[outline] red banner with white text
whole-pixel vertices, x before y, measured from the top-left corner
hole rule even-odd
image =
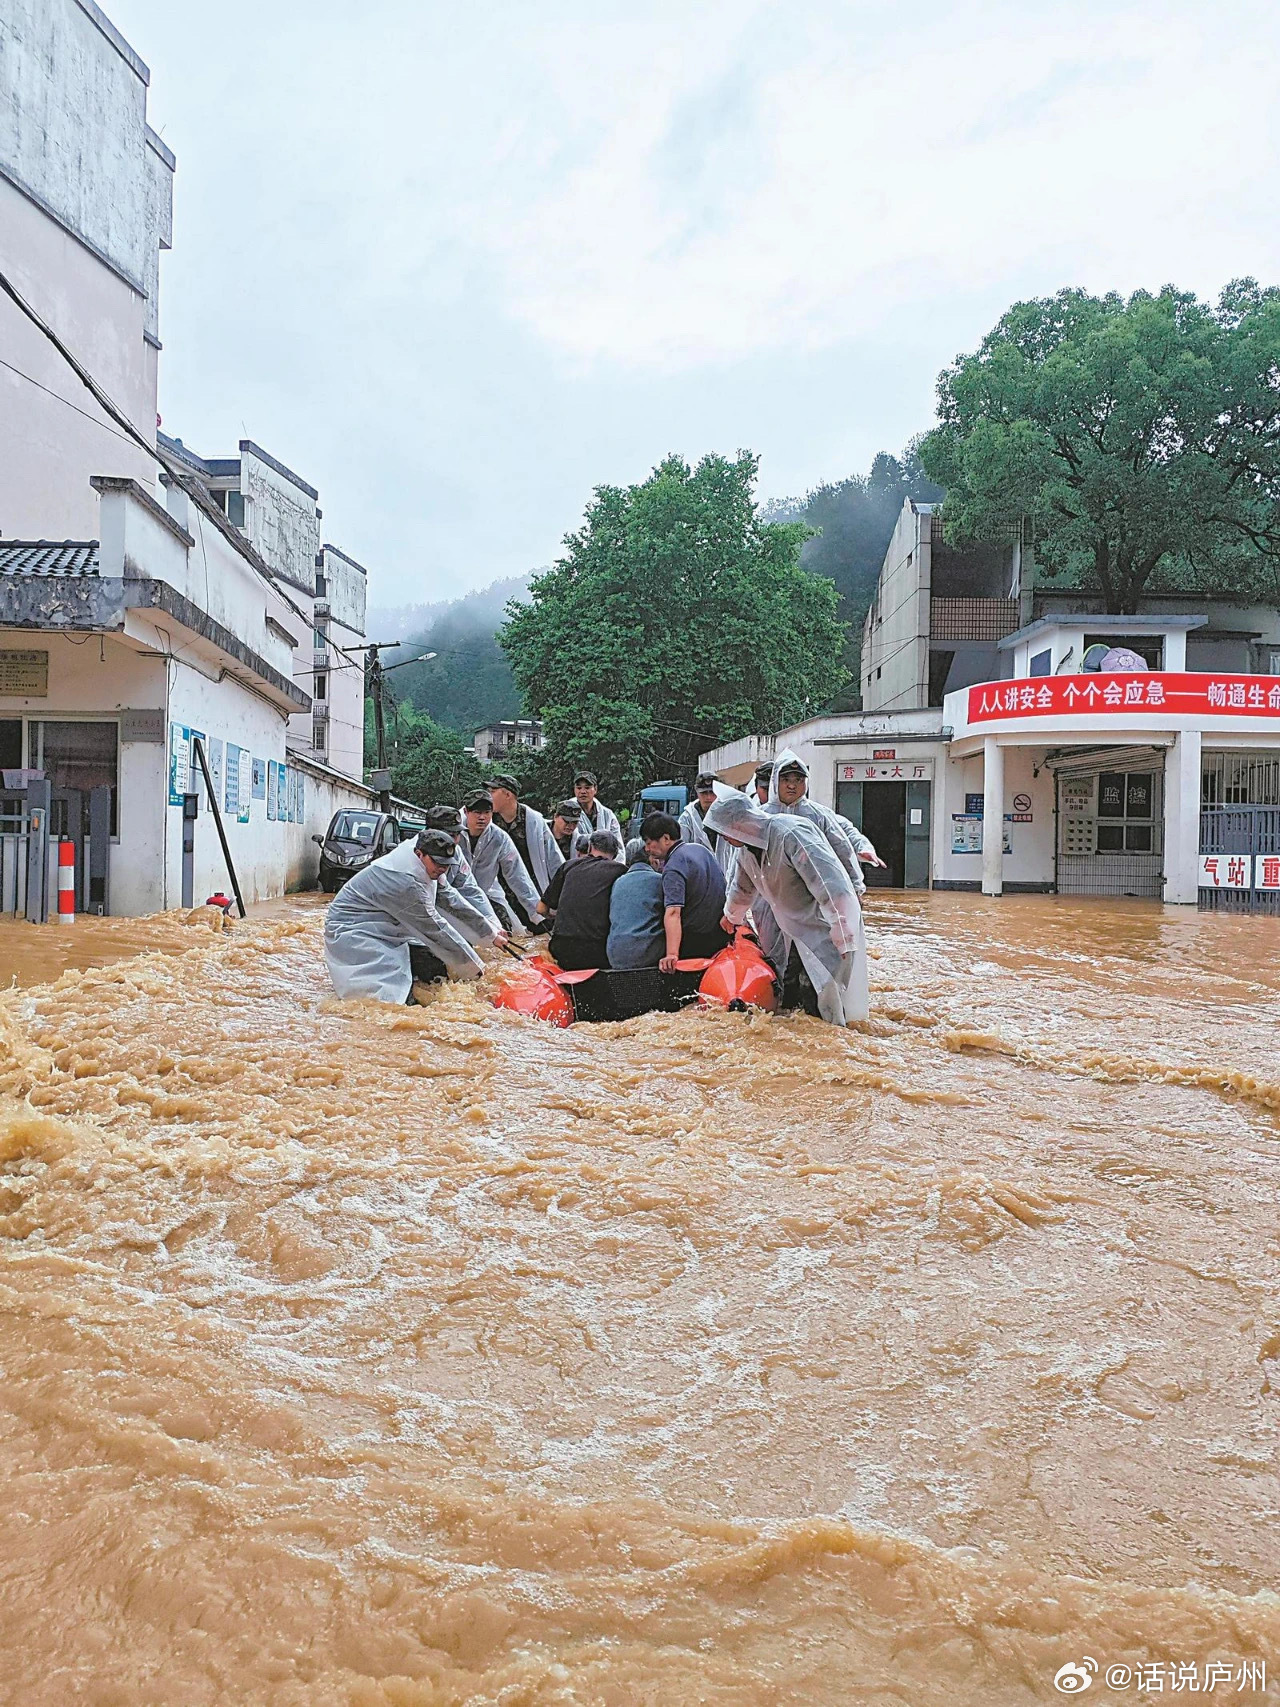
[[[1280,720],[1280,677],[1164,672],[1134,672],[1111,674],[1078,674],[974,685],[968,689],[968,723],[1020,718],[1147,713],[1161,711],[1200,716],[1260,716]]]

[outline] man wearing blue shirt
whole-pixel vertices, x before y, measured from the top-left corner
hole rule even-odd
[[[728,944],[722,926],[726,888],[724,874],[709,847],[682,841],[679,823],[669,815],[657,812],[646,817],[640,831],[649,858],[660,866],[663,882],[665,953],[658,965],[663,972],[675,971],[678,959],[711,957]]]

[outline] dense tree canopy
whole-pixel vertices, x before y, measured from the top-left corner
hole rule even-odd
[[[1044,570],[1101,594],[1109,611],[1132,612],[1151,579],[1250,592],[1274,586],[1280,535],[1280,293],[1244,279],[1226,288],[1215,307],[1176,290],[1097,298],[1077,289],[1011,307],[973,355],[961,357],[938,381],[940,424],[919,445],[923,468],[948,489],[943,513],[948,538],[960,543],[1001,536],[1025,519],[1033,526],[1037,558]]]
[[[843,629],[836,619],[837,592],[831,581],[801,571],[798,560],[804,527],[763,521],[753,499],[757,460],[744,452],[734,460],[708,455],[693,469],[679,457],[669,457],[641,485],[597,488],[582,529],[566,537],[566,556],[533,582],[531,603],[513,607],[500,637],[528,709],[544,717],[551,761],[565,770],[588,763],[617,800],[658,774],[687,771],[701,750],[744,734],[781,727],[825,705],[843,683]]]

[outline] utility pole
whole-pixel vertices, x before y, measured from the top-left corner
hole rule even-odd
[[[377,766],[371,773],[371,784],[378,793],[380,810],[388,815],[391,810],[390,775],[386,760],[384,699],[386,670],[381,663],[380,654],[382,650],[398,649],[402,643],[368,643],[365,659],[368,692],[373,699],[376,743]],[[436,657],[436,653],[429,652],[391,665],[388,669],[400,668],[410,664],[428,661]]]
[[[381,812],[389,814],[391,809],[390,774],[386,764],[384,699],[384,674],[380,656],[381,649],[398,649],[398,643],[369,644],[366,654],[367,691],[373,698],[377,763],[370,780],[378,794]]]

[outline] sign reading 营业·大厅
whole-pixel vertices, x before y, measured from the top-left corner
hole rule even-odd
[[[838,782],[889,781],[928,781],[932,779],[933,771],[932,760],[883,762],[861,761],[850,763],[841,763],[838,767]]]

